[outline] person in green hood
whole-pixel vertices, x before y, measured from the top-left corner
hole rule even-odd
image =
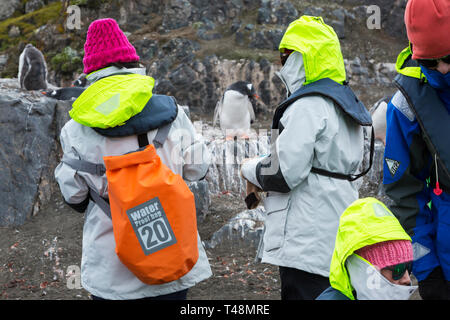
[[[371,197],[358,199],[345,210],[341,217],[330,268],[330,286],[316,300],[408,300],[418,286],[412,286],[410,276],[413,254],[411,239],[401,226],[399,222],[389,209],[380,201]]]
[[[286,87],[287,97],[277,108],[273,117],[271,149],[270,155],[248,160],[241,167],[242,176],[252,184],[268,194],[264,201],[266,216],[264,233],[258,254],[262,262],[279,266],[281,282],[281,300],[313,300],[329,286],[328,274],[340,215],[358,196],[358,190],[352,181],[361,168],[364,151],[363,125],[371,125],[372,121],[369,113],[347,84],[344,62],[338,37],[332,27],[324,23],[321,17],[303,16],[289,24],[279,46],[282,67],[278,75]]]

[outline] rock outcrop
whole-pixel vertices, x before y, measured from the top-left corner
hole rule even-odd
[[[0,160],[0,179],[4,182],[0,187],[0,226],[19,225],[24,223],[26,219],[37,212],[41,203],[45,203],[56,190],[53,181],[53,170],[56,165],[58,152],[57,137],[62,126],[68,118],[68,110],[70,106],[66,103],[47,98],[37,91],[26,92],[19,88],[17,79],[0,80],[0,137],[2,137]]]

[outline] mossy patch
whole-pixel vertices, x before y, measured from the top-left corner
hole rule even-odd
[[[61,9],[61,2],[58,1],[50,4],[36,11],[16,17],[10,18],[4,21],[0,22],[0,52],[18,44],[22,41],[27,41],[36,29],[59,18]],[[9,37],[9,31],[13,26],[17,26],[20,30],[20,36],[13,38]]]
[[[82,58],[77,51],[70,47],[66,47],[62,52],[55,55],[50,59],[50,64],[53,70],[59,72],[63,75],[71,75],[75,72],[81,72],[83,65]]]

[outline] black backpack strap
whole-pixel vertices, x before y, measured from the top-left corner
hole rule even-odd
[[[154,145],[156,149],[162,147],[167,138],[171,128],[171,123],[170,123],[158,128],[158,129],[154,139],[153,140],[153,145]],[[136,137],[138,137],[139,148],[143,148],[150,144],[148,139],[147,132],[145,133],[140,134]]]
[[[373,163],[375,138],[374,129],[372,125],[371,143],[370,146],[370,154],[369,167],[358,175],[346,174],[336,173],[327,171],[327,170],[316,168],[315,167],[311,168],[311,172],[321,175],[327,176],[329,177],[343,180],[354,181],[363,176],[369,172],[371,168]]]
[[[143,148],[147,146],[148,144],[149,146],[149,142],[148,138],[147,133],[142,133],[144,134],[140,134],[137,136],[138,140],[139,148]]]

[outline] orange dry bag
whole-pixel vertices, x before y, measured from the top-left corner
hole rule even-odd
[[[133,152],[118,156],[103,156],[108,184],[109,205],[116,245],[116,252],[121,262],[143,282],[149,284],[161,284],[177,280],[191,270],[197,261],[198,255],[196,212],[194,196],[180,175],[175,174],[165,165],[161,161],[153,144]],[[88,165],[100,167],[103,165],[91,164],[81,160],[67,159],[62,160],[78,170],[92,172],[96,170],[87,169]],[[94,201],[108,214],[108,204],[92,189],[90,193]],[[157,137],[163,135],[168,133],[168,127],[158,131]],[[155,139],[154,143],[157,147],[163,144]]]

